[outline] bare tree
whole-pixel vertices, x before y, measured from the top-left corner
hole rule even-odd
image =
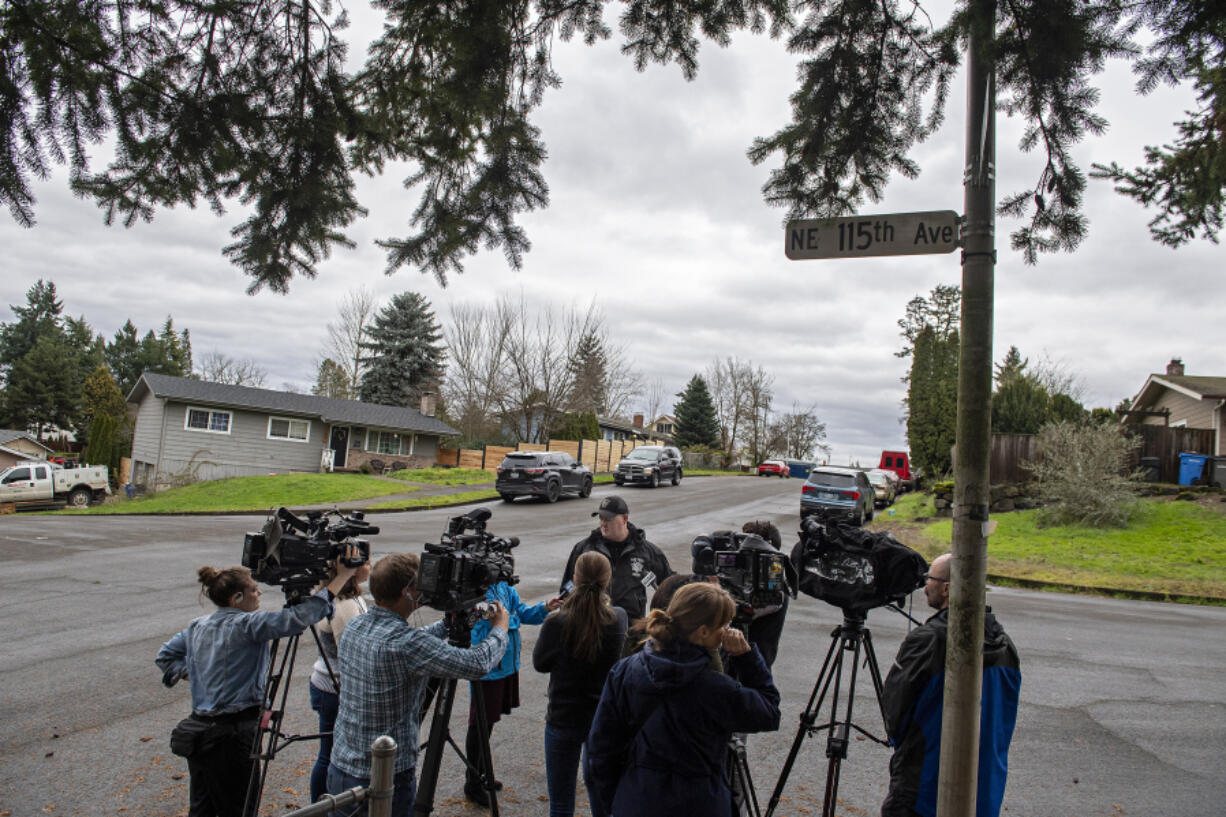
[[[761,366],[755,368],[747,362],[742,371],[742,419],[746,440],[746,452],[751,462],[757,463],[771,454],[770,435],[770,419],[773,396],[773,376],[769,375]]]
[[[507,339],[504,371],[507,388],[502,405],[502,414],[513,423],[516,436],[527,442],[545,442],[553,425],[564,412],[572,383],[568,363],[571,350],[586,326],[585,319],[572,310],[558,316],[550,305],[530,316],[522,295],[518,303],[505,296],[498,301],[497,308],[510,323]]]
[[[1086,387],[1080,376],[1072,371],[1067,361],[1055,359],[1045,350],[1040,360],[1030,365],[1029,374],[1037,380],[1052,396],[1062,394],[1072,398],[1079,403],[1083,401]]]
[[[197,374],[204,381],[232,385],[254,387],[264,387],[268,373],[250,359],[234,359],[215,349],[200,357]]]
[[[794,402],[790,412],[783,414],[771,427],[772,452],[780,452],[787,458],[807,460],[820,450],[827,458],[832,450],[826,442],[826,425],[818,419],[815,404],[802,409]]]
[[[444,401],[449,414],[464,438],[471,440],[488,439],[499,435],[498,410],[506,401],[506,379],[503,372],[512,320],[510,311],[497,307],[491,308],[453,303],[450,312],[450,324],[444,330],[449,361],[443,388]]]
[[[337,319],[327,324],[328,336],[321,359],[330,359],[344,372],[347,384],[347,399],[357,399],[360,382],[365,367],[361,362],[363,355],[362,342],[366,340],[366,334],[375,310],[375,297],[367,287],[359,287],[349,292],[338,308]]]
[[[745,420],[749,413],[747,409],[748,388],[755,375],[751,363],[738,361],[734,356],[723,360],[716,359],[708,368],[706,377],[721,429],[721,449],[735,460],[739,455],[740,434]]]
[[[657,419],[663,412],[666,405],[670,414],[672,410],[672,404],[667,403],[668,396],[665,389],[663,379],[657,376],[648,380],[638,396],[641,400],[647,422]],[[680,398],[680,393],[678,393],[675,397]]]

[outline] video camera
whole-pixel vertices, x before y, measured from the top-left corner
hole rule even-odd
[[[798,586],[800,591],[857,615],[890,603],[901,604],[907,595],[924,585],[928,565],[919,553],[900,542],[888,533],[876,533],[834,522],[825,523],[810,516],[802,520],[799,540],[791,553],[791,561],[799,577]]]
[[[737,617],[746,618],[776,611],[782,607],[786,595],[796,596],[787,558],[758,535],[727,531],[717,531],[708,536],[698,536],[691,544],[692,571],[698,575],[715,576],[737,603]]]
[[[485,597],[487,590],[501,580],[514,585],[520,580],[514,573],[514,561],[509,552],[520,543],[517,537],[500,538],[486,532],[486,523],[492,514],[488,508],[478,508],[464,515],[451,518],[438,544],[427,543],[421,560],[417,583],[424,604],[440,611],[450,613],[473,610]]]
[[[282,507],[269,517],[262,530],[245,534],[241,564],[251,570],[253,579],[264,584],[282,586],[289,605],[294,604],[306,597],[320,582],[330,577],[330,564],[338,560],[347,567],[357,567],[369,561],[369,541],[358,537],[379,534],[380,528],[366,523],[362,511],[353,511],[346,515],[338,510],[309,512],[304,519]],[[352,560],[344,557],[348,546],[355,546],[360,556]]]

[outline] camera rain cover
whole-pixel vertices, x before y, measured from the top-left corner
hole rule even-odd
[[[848,611],[866,611],[903,597],[923,585],[927,564],[921,555],[887,533],[875,533],[834,523],[826,526],[822,535],[803,536],[793,549],[791,558],[798,575],[800,591]]]

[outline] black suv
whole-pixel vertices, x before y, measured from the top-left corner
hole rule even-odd
[[[575,461],[569,454],[561,452],[520,451],[507,454],[497,470],[496,489],[504,501],[511,502],[518,496],[527,495],[543,497],[548,502],[554,502],[563,494],[574,494],[580,497],[587,497],[591,494],[593,482],[592,474],[587,467]]]
[[[669,446],[649,446],[636,447],[618,463],[614,476],[615,483],[619,486],[626,484],[647,484],[654,488],[667,479],[674,486],[681,481],[683,474],[682,458],[679,449]]]

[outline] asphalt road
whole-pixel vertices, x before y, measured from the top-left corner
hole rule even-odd
[[[244,531],[260,527],[260,517],[8,517],[0,518],[0,606],[5,626],[0,651],[0,815],[185,815],[186,765],[166,749],[168,730],[190,710],[187,684],[165,690],[152,660],[162,641],[212,606],[199,598],[194,569],[238,563]],[[1201,817],[1226,811],[1226,610],[993,589],[988,600],[1022,653],[1022,705],[1012,749],[1005,813],[1011,817]],[[675,569],[688,570],[688,543],[697,534],[737,526],[751,518],[772,518],[789,539],[797,524],[798,481],[736,478],[689,478],[676,488],[621,489],[635,522],[668,553]],[[773,790],[841,612],[803,595],[791,608],[775,673],[785,706],[782,730],[749,739],[750,764],[763,806]],[[531,602],[553,594],[568,549],[593,526],[589,514],[611,487],[598,487],[591,499],[541,503],[492,504],[491,532],[523,539],[515,553],[522,597]],[[528,666],[521,674],[524,705],[495,729],[492,742],[498,777],[506,782],[501,811],[509,816],[546,814],[542,741],[545,679]],[[887,784],[888,749],[864,739],[854,741],[839,779],[840,815],[876,814]],[[827,769],[824,736],[804,738],[777,811],[779,815],[819,813]],[[401,550],[420,552],[462,508],[378,516],[383,532],[372,540],[375,555]],[[297,742],[274,759],[263,813],[278,814],[307,802],[307,777],[315,747]],[[286,726],[292,733],[313,731],[305,684],[315,647],[304,641],[290,689]],[[876,610],[868,620],[883,673],[887,670],[908,622],[887,610]],[[435,815],[478,814],[462,800],[458,760],[447,757],[439,777]],[[883,733],[871,686],[863,672],[856,688],[855,721],[874,734]],[[462,684],[452,728],[462,736],[467,706]],[[279,605],[277,593],[264,594],[265,610]],[[536,628],[524,629],[525,648],[530,651]]]

